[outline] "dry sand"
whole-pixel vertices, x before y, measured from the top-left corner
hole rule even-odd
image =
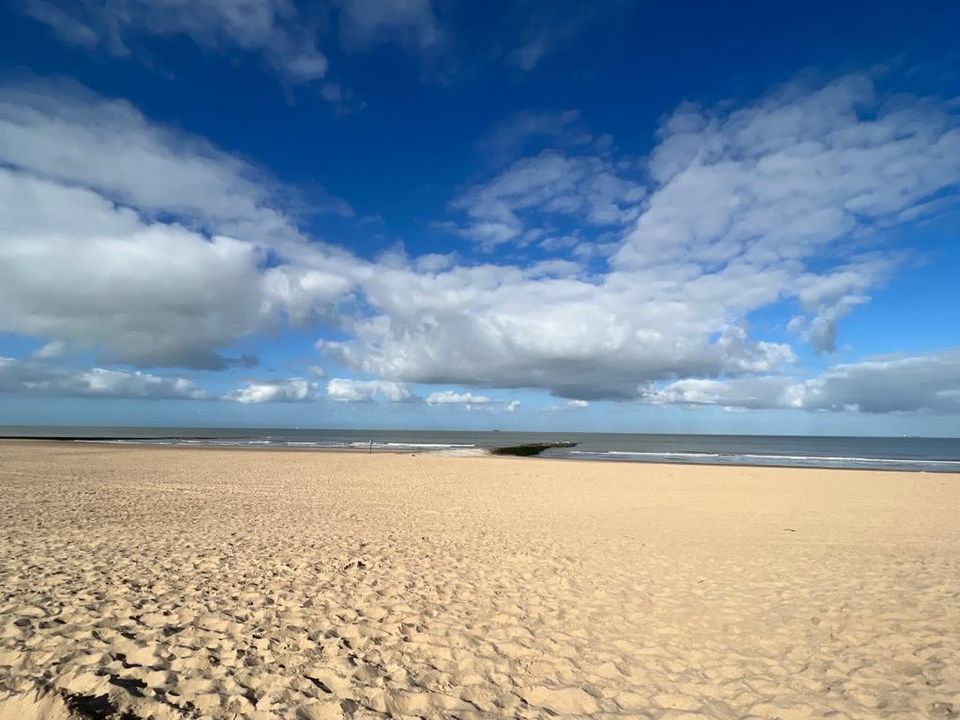
[[[0,442],[0,718],[126,717],[455,718],[950,718],[960,713],[960,475],[666,466],[515,459],[144,448]]]

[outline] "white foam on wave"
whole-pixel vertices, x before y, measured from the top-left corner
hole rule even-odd
[[[476,447],[472,444],[434,443],[396,442],[362,441],[350,442],[350,447],[361,448],[367,448],[372,446],[375,449],[395,449],[399,448],[426,449],[436,449],[441,450],[446,449],[469,448]]]
[[[747,453],[728,453],[684,452],[667,451],[659,452],[623,451],[582,451],[572,450],[569,454],[594,457],[613,456],[657,458],[669,459],[706,460],[721,458],[733,464],[743,460],[785,463],[838,463],[864,465],[874,464],[879,465],[927,466],[960,467],[960,460],[923,459],[915,458],[882,458],[846,456],[794,455],[782,455]]]
[[[489,455],[490,453],[489,449],[472,446],[464,446],[460,447],[452,447],[448,449],[432,452],[431,455],[435,455],[447,457],[475,457]]]

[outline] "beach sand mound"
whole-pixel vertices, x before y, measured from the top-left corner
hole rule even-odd
[[[300,718],[304,720],[538,718],[950,718],[960,708],[960,537],[956,521],[960,484],[957,476],[746,468],[716,468],[482,458],[108,447],[2,443],[0,451],[0,718]]]

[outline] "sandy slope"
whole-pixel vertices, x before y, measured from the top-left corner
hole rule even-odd
[[[690,467],[482,458],[134,448],[0,442],[0,718],[97,717],[128,711],[128,717],[472,718],[513,717],[909,718],[952,717],[960,713],[960,476],[826,471]]]

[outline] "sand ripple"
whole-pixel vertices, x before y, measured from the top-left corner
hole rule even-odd
[[[950,718],[960,714],[960,556],[957,477],[726,468],[713,469],[494,459],[56,446],[0,445],[0,720],[35,717],[220,718],[668,718]]]

